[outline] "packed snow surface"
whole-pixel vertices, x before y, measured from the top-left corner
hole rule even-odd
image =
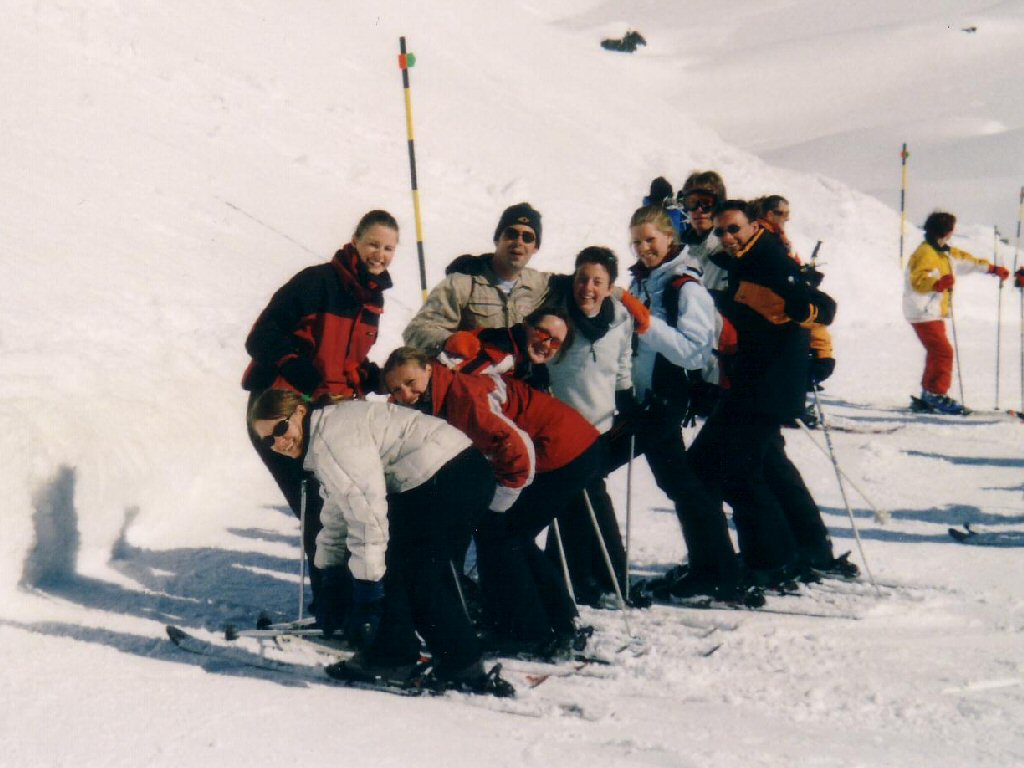
[[[0,33],[0,249],[4,278],[0,285],[0,632],[7,658],[0,680],[0,764],[12,766],[223,766],[300,764],[481,766],[1014,766],[1024,764],[1024,567],[1019,546],[978,547],[952,542],[945,529],[965,522],[1024,537],[1024,427],[994,412],[963,419],[912,416],[902,409],[918,387],[924,353],[900,314],[900,143],[912,147],[906,254],[921,238],[915,225],[935,206],[960,214],[959,247],[1012,265],[1017,193],[1024,180],[1024,104],[1019,97],[1024,3],[951,0],[852,3],[580,0],[453,3],[12,1]],[[771,597],[763,611],[698,611],[660,606],[628,617],[642,654],[528,689],[523,671],[509,668],[518,699],[404,699],[185,654],[166,639],[169,622],[222,645],[224,624],[252,625],[261,609],[286,619],[298,610],[298,526],[244,436],[241,378],[246,331],[273,291],[300,268],[328,259],[368,208],[386,207],[404,227],[374,360],[384,360],[420,299],[397,38],[405,33],[418,61],[411,74],[428,286],[455,254],[487,251],[501,208],[526,198],[545,214],[539,268],[566,272],[583,245],[608,244],[629,264],[627,220],[655,175],[678,184],[693,169],[717,168],[735,197],[782,192],[792,201],[791,239],[805,258],[820,239],[824,287],[838,299],[837,370],[822,399],[837,424],[875,430],[832,434],[841,466],[868,498],[846,487],[877,590],[867,583],[819,586],[798,597]],[[957,283],[956,325],[965,400],[978,409],[1021,406],[1019,292],[976,274]],[[674,514],[641,461],[633,476],[631,556],[635,573],[658,573],[686,556]],[[793,431],[786,443],[822,508],[836,545],[864,566],[830,461],[806,435]],[[586,609],[598,649],[612,653],[628,639],[620,615]],[[641,30],[649,44],[633,55],[603,51],[598,40]],[[625,517],[625,472],[610,479],[620,516]],[[257,645],[241,640],[233,648],[255,659]],[[888,525],[876,524],[872,506],[892,515]],[[993,223],[1010,242],[996,244]]]

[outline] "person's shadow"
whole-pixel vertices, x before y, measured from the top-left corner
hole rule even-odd
[[[129,545],[126,534],[138,511],[127,509],[123,528],[112,548],[110,565],[135,587],[84,576],[76,571],[78,539],[74,500],[75,470],[62,466],[53,478],[36,492],[33,499],[35,541],[23,564],[22,589],[55,597],[95,611],[137,617],[194,630],[222,631],[229,625],[253,629],[261,612],[277,622],[296,618],[299,606],[299,537],[262,529],[229,529],[229,533],[242,540],[261,540],[292,545],[296,553],[293,559],[254,551],[214,548],[183,548],[156,551]],[[64,622],[22,622],[0,619],[1,624],[40,634],[65,637],[112,647],[126,653],[197,665],[212,672],[266,677],[288,684],[296,684],[285,675],[240,664],[226,664],[210,657],[190,655],[174,647],[161,629],[157,637]],[[238,659],[256,661],[260,654],[240,645],[231,649]],[[308,589],[302,595],[303,605],[309,598]],[[279,508],[283,514],[293,517],[287,508]]]

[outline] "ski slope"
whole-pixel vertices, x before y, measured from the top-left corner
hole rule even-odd
[[[917,389],[924,353],[900,314],[898,144],[912,145],[911,222],[942,205],[962,215],[958,246],[992,259],[992,224],[1012,235],[1017,191],[1024,181],[1019,48],[1024,2],[915,1],[892,6],[871,0],[827,12],[811,0],[729,4],[577,0],[415,4],[234,2],[161,5],[13,0],[0,35],[0,192],[0,454],[0,633],[10,658],[0,679],[0,764],[16,766],[246,765],[287,760],[361,765],[816,766],[1014,766],[1024,761],[1024,603],[1020,549],[958,545],[945,532],[963,522],[1008,533],[1024,529],[1024,430],[1009,419],[980,415],[968,420],[911,417],[899,411]],[[767,612],[696,612],[661,606],[629,618],[648,651],[595,676],[554,678],[532,691],[510,670],[522,694],[514,704],[457,697],[414,700],[347,690],[185,655],[168,643],[162,626],[173,622],[216,642],[224,623],[252,624],[260,610],[291,617],[298,606],[298,527],[245,438],[241,378],[247,329],[274,290],[297,270],[331,256],[366,209],[384,206],[404,228],[374,359],[382,362],[420,301],[397,42],[404,33],[419,62],[411,74],[429,286],[453,255],[486,251],[503,207],[527,198],[544,214],[543,245],[533,265],[566,272],[583,245],[608,244],[629,264],[627,220],[654,176],[664,174],[677,186],[691,169],[717,168],[736,197],[781,192],[792,201],[791,240],[804,256],[821,239],[824,285],[841,307],[834,330],[839,365],[823,401],[837,419],[896,431],[833,434],[841,466],[892,520],[882,527],[855,491],[849,496],[880,595],[866,585],[770,600]],[[1020,408],[1018,295],[983,276],[967,276],[957,284],[957,327],[966,402],[979,409],[995,408],[997,309],[1002,308],[1000,406]],[[662,570],[685,556],[674,514],[642,464],[634,476],[632,559],[637,574]],[[819,502],[837,544],[862,564],[830,463],[805,435],[787,432],[789,450]],[[588,610],[605,651],[625,641],[620,616]],[[597,41],[640,28],[649,44],[634,55],[608,53]],[[624,516],[625,475],[611,477],[612,495]],[[910,227],[907,254],[920,236]]]

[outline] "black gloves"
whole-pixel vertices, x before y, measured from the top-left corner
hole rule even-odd
[[[371,645],[379,627],[383,612],[384,592],[383,582],[354,579],[352,583],[352,606],[345,627],[345,634],[350,644],[359,649],[365,650]]]
[[[300,392],[307,395],[312,394],[322,381],[322,376],[310,358],[302,356],[297,356],[289,359],[279,367],[280,374],[294,387]]]
[[[319,584],[314,606],[317,623],[324,633],[324,637],[329,637],[346,626],[352,603],[352,578],[347,565],[336,565],[319,570]]]

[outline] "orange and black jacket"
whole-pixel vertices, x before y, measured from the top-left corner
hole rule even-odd
[[[368,273],[353,246],[349,243],[327,263],[307,268],[296,275],[277,291],[256,321],[246,341],[246,349],[252,358],[241,383],[246,390],[257,391],[272,387],[290,388],[316,398],[325,394],[344,397],[359,397],[376,388],[376,366],[366,360],[367,354],[377,338],[383,306],[383,291],[392,286],[388,272],[375,276]]]
[[[812,323],[829,324],[835,315],[835,303],[827,294],[808,286],[800,276],[796,263],[789,258],[783,242],[760,229],[746,245],[741,253],[729,261],[729,288],[719,308],[735,327],[738,339],[735,360],[731,373],[730,408],[735,412],[784,422],[793,419],[803,411],[809,360],[809,334],[807,328]]]

